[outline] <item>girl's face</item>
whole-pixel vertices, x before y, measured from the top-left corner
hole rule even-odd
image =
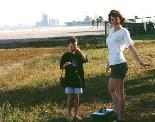
[[[71,43],[68,45],[69,51],[74,52],[76,50],[77,46],[77,44],[73,44]]]
[[[111,22],[114,27],[116,27],[120,26],[120,18],[119,17],[115,17],[111,16]]]

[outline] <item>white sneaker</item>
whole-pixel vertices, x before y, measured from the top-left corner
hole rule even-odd
[[[78,120],[82,120],[82,117],[78,115],[73,117],[75,118],[73,119]]]
[[[113,120],[112,122],[117,122],[117,120]]]
[[[74,117],[73,116],[69,116],[68,115],[67,120],[70,122],[74,120]]]

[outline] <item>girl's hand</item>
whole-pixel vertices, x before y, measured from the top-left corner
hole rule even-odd
[[[76,50],[74,50],[78,53],[82,53],[83,52],[79,49],[81,48],[76,47]]]
[[[67,66],[71,64],[71,62],[67,62],[63,65]]]
[[[64,69],[65,67],[71,64],[71,62],[66,62],[63,66],[62,68]]]
[[[106,69],[106,74],[110,69],[109,63],[108,62],[105,67]]]
[[[87,61],[87,59],[85,55],[81,50],[80,48],[76,47],[76,51],[74,51],[78,53],[83,57],[81,58],[85,61]]]
[[[141,66],[146,69],[147,66],[152,66],[150,64],[146,64],[142,62],[143,63],[140,63]]]

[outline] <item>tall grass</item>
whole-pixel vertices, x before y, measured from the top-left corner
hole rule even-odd
[[[61,71],[59,69],[59,61],[62,55],[66,49],[62,47],[60,48],[32,48],[6,49],[0,50],[0,56],[2,60],[0,62],[0,68],[1,66],[0,75],[0,121],[13,122],[19,122],[23,121],[28,122],[41,121],[62,122],[66,121],[67,112],[66,109],[66,96],[64,93],[64,89],[59,87],[59,79]],[[152,122],[155,120],[154,116],[155,110],[155,55],[155,42],[141,42],[135,44],[136,48],[144,62],[150,63],[152,66],[146,70],[140,68],[137,62],[133,59],[128,49],[124,52],[129,63],[129,69],[126,80],[125,84],[126,100],[126,120],[130,122],[136,121],[143,122]],[[84,67],[85,71],[86,84],[86,88],[84,89],[84,93],[81,97],[80,113],[84,118],[83,122],[87,122],[91,121],[90,114],[100,108],[104,106],[108,107],[112,107],[111,100],[109,96],[107,88],[108,78],[109,73],[105,73],[105,65],[107,61],[107,49],[103,48],[97,48],[91,49],[87,44],[87,49],[84,47],[82,47],[84,52],[88,57],[89,61]]]

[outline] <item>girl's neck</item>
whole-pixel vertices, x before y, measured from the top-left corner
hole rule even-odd
[[[120,28],[120,25],[116,26],[114,26],[114,31],[116,31],[120,30],[121,26]]]

